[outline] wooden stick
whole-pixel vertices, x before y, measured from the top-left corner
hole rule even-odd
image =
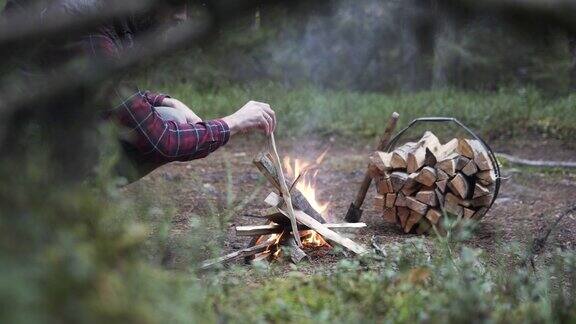
[[[204,261],[200,267],[201,270],[205,270],[214,266],[218,264],[226,262],[235,259],[239,257],[245,257],[257,254],[266,251],[270,246],[275,244],[275,242],[265,242],[260,244],[245,248],[217,258]]]
[[[519,158],[507,154],[501,153],[496,153],[497,157],[502,158],[513,164],[517,164],[522,165],[538,167],[562,168],[576,168],[576,162],[568,161],[553,161],[535,160],[531,160]]]
[[[284,175],[281,163],[277,150],[275,140],[274,133],[271,133],[269,138],[271,147],[273,152],[274,161],[275,161],[278,172],[278,176],[280,184],[281,192],[287,207],[288,216],[291,222],[292,232],[298,247],[302,248],[302,243],[300,239],[299,235],[297,235],[298,231],[294,208],[293,208],[291,196]]]
[[[235,227],[237,237],[238,236],[253,236],[273,234],[281,233],[286,230],[285,226],[277,224],[269,224],[267,225],[239,226]],[[366,223],[335,223],[333,224],[324,224],[327,228],[334,229],[358,229],[367,227]],[[300,230],[309,230],[310,228],[304,225],[299,225],[298,228]]]

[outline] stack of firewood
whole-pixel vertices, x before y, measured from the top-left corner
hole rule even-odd
[[[399,224],[406,233],[410,232],[425,233],[434,227],[441,228],[441,218],[445,215],[453,215],[456,220],[467,219],[478,221],[484,216],[494,197],[494,188],[496,179],[494,167],[486,149],[479,141],[473,139],[455,138],[442,145],[432,132],[427,131],[418,142],[408,142],[390,152],[374,152],[370,157],[370,172],[376,183],[378,194],[375,199],[376,208],[382,210],[385,221]]]

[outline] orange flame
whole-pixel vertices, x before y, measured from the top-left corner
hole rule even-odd
[[[309,174],[310,171],[318,167],[318,165],[322,162],[328,151],[327,149],[312,163],[298,159],[294,159],[294,165],[292,166],[291,160],[288,156],[284,158],[284,166],[287,176],[292,179],[297,179],[300,175],[302,178],[296,183],[295,188],[299,190],[308,201],[313,208],[325,218],[330,203],[321,203],[316,196],[316,179],[319,171],[315,169],[312,175]]]
[[[311,230],[307,230],[305,231],[301,231],[300,235],[301,235],[303,245],[307,247],[320,247],[324,246],[328,244],[321,235],[316,232],[316,231]]]

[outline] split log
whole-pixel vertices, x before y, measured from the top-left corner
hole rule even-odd
[[[383,176],[385,177],[380,177],[378,182],[377,185],[377,192],[380,194],[392,193],[394,190],[392,185],[391,178],[387,176]]]
[[[444,206],[445,212],[449,213],[458,217],[461,217],[463,214],[463,207],[459,204],[460,200],[455,196],[450,193],[448,193],[445,197]]]
[[[464,176],[460,173],[459,173],[448,183],[448,187],[455,193],[458,194],[461,198],[465,199],[468,195],[469,189],[469,185],[467,181]]]
[[[421,215],[425,215],[428,209],[428,205],[425,204],[417,200],[413,197],[406,197],[406,202],[409,209],[418,213]]]
[[[471,160],[466,157],[462,156],[458,156],[456,159],[456,169],[457,171],[461,171],[470,161]]]
[[[471,176],[478,172],[478,168],[474,160],[470,160],[467,165],[463,168],[462,169],[462,173],[463,173],[467,176]]]
[[[396,207],[391,207],[393,208],[385,208],[383,213],[383,217],[386,222],[392,223],[396,223],[397,211]]]
[[[487,152],[486,154],[485,150],[480,152],[478,152],[474,159],[474,161],[478,167],[479,170],[483,171],[492,170],[493,168],[492,162],[489,157]]]
[[[420,168],[424,166],[424,164],[426,156],[426,148],[424,147],[418,147],[413,151],[408,153],[406,158],[407,170],[408,173],[412,173],[417,172]]]
[[[442,181],[437,181],[436,184],[437,188],[443,193],[446,191],[446,187],[448,182],[448,180],[440,180]]]
[[[425,166],[429,166],[434,167],[438,161],[436,155],[428,148],[426,148],[424,163]]]
[[[449,176],[454,176],[456,172],[456,160],[459,156],[455,154],[445,157],[444,159],[439,161],[436,166],[439,169],[443,171]]]
[[[270,154],[264,153],[259,153],[256,157],[253,162],[260,171],[274,187],[279,192],[281,192],[280,183],[278,179],[278,172],[271,159]],[[322,223],[326,222],[322,215],[314,209],[303,195],[297,188],[292,188],[291,195],[292,205],[297,209],[301,210],[312,217],[316,220]]]
[[[439,181],[444,180],[448,180],[450,178],[447,173],[439,169],[436,169],[436,172],[437,178]]]
[[[474,200],[476,198],[490,194],[490,190],[487,188],[476,182],[473,195]]]
[[[406,222],[406,224],[404,228],[405,233],[409,233],[416,224],[422,219],[423,215],[418,212],[414,211],[411,211],[409,217]]]
[[[412,195],[414,193],[419,190],[420,186],[420,184],[415,180],[418,175],[418,173],[413,173],[408,176],[404,185],[401,190],[402,193],[406,196]]]
[[[391,193],[386,195],[385,205],[387,208],[391,208],[394,207],[397,194],[396,194]]]
[[[369,164],[367,170],[367,177],[368,175],[371,179],[375,179],[381,176],[382,174],[382,173],[374,164],[370,163]]]
[[[407,166],[407,157],[408,153],[412,151],[412,150],[416,145],[416,143],[410,142],[407,143],[395,149],[392,153],[391,162],[391,166],[393,169],[406,168]]]
[[[476,198],[471,201],[471,205],[474,207],[486,207],[490,205],[492,201],[494,196],[491,194],[487,195],[486,195],[479,197]]]
[[[392,186],[394,192],[398,192],[402,189],[406,182],[408,178],[408,174],[403,172],[392,172],[391,176],[390,174],[390,179]]]
[[[453,139],[448,142],[442,145],[441,146],[436,154],[436,157],[438,161],[443,160],[447,157],[451,155],[454,155],[457,149],[458,144],[458,140],[457,139]]]
[[[429,191],[420,191],[416,194],[415,198],[419,201],[431,207],[433,207],[437,206],[437,200],[435,192],[431,190],[427,190]]]
[[[393,154],[384,152],[378,151],[377,151],[370,155],[370,163],[377,167],[379,171],[384,172],[388,171],[388,170],[392,169],[391,162],[392,155]]]
[[[436,136],[430,131],[426,131],[421,139],[417,142],[415,147],[407,154],[407,164],[406,168],[408,173],[412,173],[416,172],[425,165],[426,157],[426,152],[428,149],[429,153],[428,158],[431,165],[435,165],[436,158],[433,154],[433,152],[437,152],[441,146],[440,142]]]
[[[459,138],[458,141],[458,145],[457,150],[458,154],[459,154],[468,158],[469,159],[473,159],[475,155],[474,153],[473,144],[471,142],[475,140],[465,139]]]
[[[407,221],[410,215],[410,209],[409,209],[406,207],[397,207],[397,215],[400,222],[402,228],[405,228],[406,224]]]
[[[464,219],[472,219],[473,216],[475,212],[475,210],[467,208],[463,208],[463,215]]]
[[[286,225],[274,224],[268,224],[266,225],[261,225],[239,226],[235,227],[237,237],[238,236],[258,236],[274,234],[278,234],[290,229]],[[331,229],[346,230],[365,228],[367,225],[364,223],[336,223],[332,224],[324,224],[326,227]],[[299,223],[298,228],[299,231],[306,230],[310,230],[310,228]]]
[[[437,224],[442,215],[442,213],[436,209],[429,209],[426,214],[425,216],[433,225]]]
[[[471,207],[472,205],[471,201],[469,200],[462,199],[451,193],[447,193],[445,197],[445,201],[449,201],[462,206],[465,207]]]
[[[433,186],[437,178],[436,176],[436,172],[434,168],[428,166],[426,167],[425,167],[416,175],[415,180],[425,186]]]
[[[475,175],[479,182],[484,185],[489,185],[493,184],[496,180],[495,174],[493,170],[486,170],[488,171],[484,171],[476,173],[476,175]]]
[[[398,207],[406,207],[406,199],[405,195],[401,192],[398,192],[397,195],[395,202],[395,206]]]
[[[383,195],[376,195],[376,196],[374,199],[374,206],[377,210],[381,210],[385,208],[386,204],[386,197]]]

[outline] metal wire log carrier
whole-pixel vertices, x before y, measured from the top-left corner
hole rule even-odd
[[[445,117],[425,117],[412,120],[408,125],[393,136],[381,155],[375,154],[371,157],[371,163],[376,169],[374,176],[378,193],[375,199],[376,208],[383,211],[384,221],[400,225],[405,232],[427,233],[437,226],[442,227],[438,221],[448,214],[456,216],[459,222],[462,218],[477,221],[481,220],[493,205],[499,193],[501,181],[500,169],[494,152],[484,140],[468,127],[455,118]],[[459,137],[441,146],[435,135],[427,131],[419,142],[401,142],[402,137],[414,126],[423,123],[452,123],[462,128],[471,138],[466,139]],[[429,149],[425,143],[430,139],[444,149],[450,148],[450,157],[439,157],[439,161],[428,162]],[[412,161],[425,154],[416,150],[426,150],[426,161],[424,165],[410,166],[410,157]],[[473,156],[464,157],[461,153],[461,145],[469,145],[475,148]],[[400,156],[408,157],[408,164],[394,164]],[[477,151],[483,159],[480,164],[475,156]],[[442,159],[450,159],[446,164]],[[452,169],[443,167],[449,165]],[[397,142],[402,144],[397,147]]]

